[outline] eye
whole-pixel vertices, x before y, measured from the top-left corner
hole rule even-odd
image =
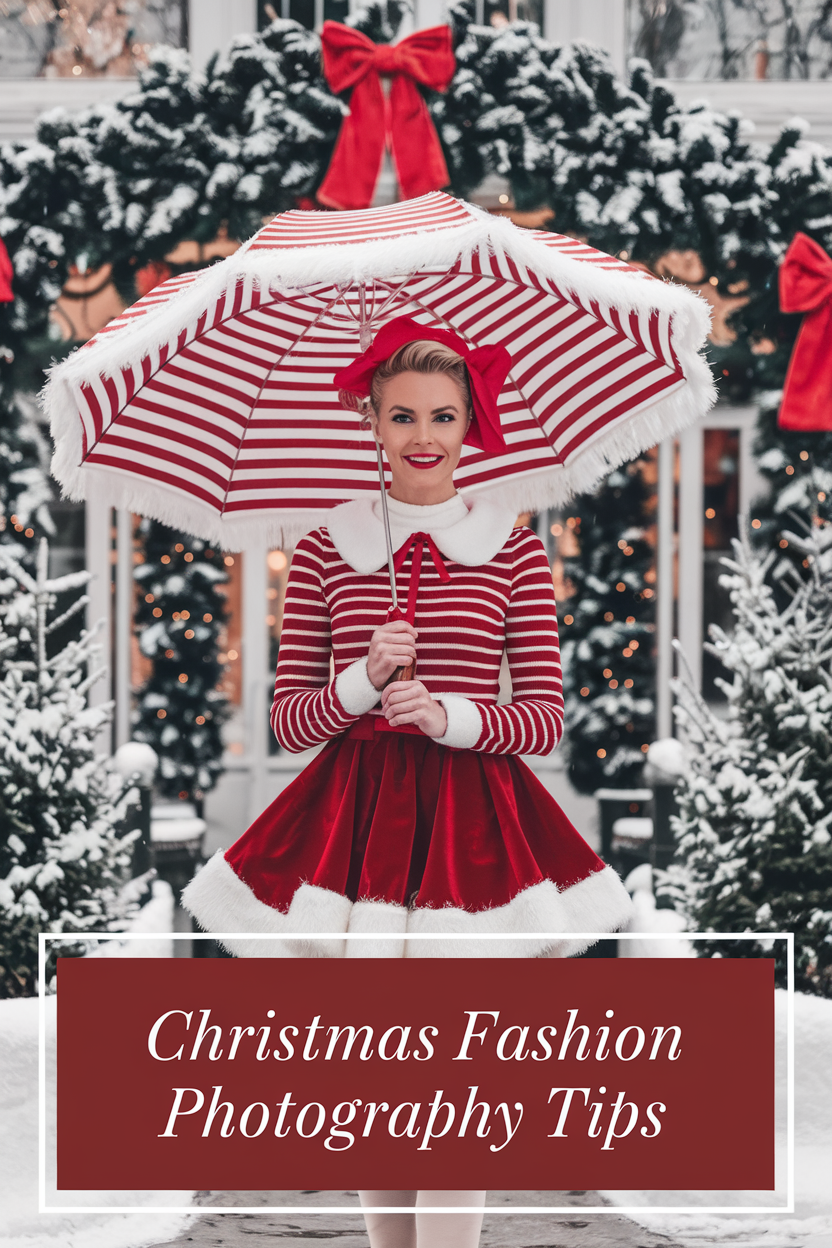
[[[392,421],[398,423],[412,423],[412,418],[405,413],[396,413],[391,418]]]
[[[434,418],[434,420],[444,423],[453,422],[457,417],[451,412],[438,413]]]

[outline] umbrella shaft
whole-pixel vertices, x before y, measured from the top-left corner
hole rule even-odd
[[[396,573],[394,563],[394,558],[385,484],[383,458],[381,445],[376,441],[377,456],[380,486],[382,515],[387,553],[389,577],[390,581],[392,605],[394,610],[398,608],[396,580]]]

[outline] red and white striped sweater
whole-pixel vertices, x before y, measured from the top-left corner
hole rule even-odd
[[[442,579],[428,549],[424,548],[414,620],[418,632],[416,676],[445,708],[449,724],[440,744],[492,753],[547,754],[555,748],[562,733],[563,703],[555,602],[550,568],[541,540],[528,528],[513,528],[513,515],[483,498],[469,507],[460,495],[434,507],[417,507],[389,499],[395,549],[415,531],[430,533],[441,554],[448,579]],[[379,505],[360,500],[333,509],[329,524],[305,536],[297,545],[289,574],[271,720],[277,739],[288,751],[299,751],[343,733],[364,713],[381,714],[380,695],[367,678],[366,661],[372,631],[387,619],[390,591]],[[512,703],[497,706],[502,650],[506,650],[512,681]],[[415,550],[413,546],[397,573],[399,605],[407,603]]]

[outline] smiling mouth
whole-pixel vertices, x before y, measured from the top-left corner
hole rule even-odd
[[[411,455],[409,456],[404,456],[405,461],[417,468],[430,468],[436,465],[442,461],[444,457],[441,455]]]

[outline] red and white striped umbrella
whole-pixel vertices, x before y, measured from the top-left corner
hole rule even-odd
[[[210,269],[169,279],[141,299],[53,370],[46,396],[56,448],[51,469],[70,498],[96,496],[237,550],[253,540],[286,546],[324,519],[327,508],[378,489],[375,443],[353,412],[341,408],[332,380],[387,319],[407,314],[427,326],[452,329],[472,344],[501,343],[513,361],[499,404],[507,450],[495,456],[466,446],[454,480],[463,491],[496,491],[519,511],[555,505],[592,486],[611,469],[698,418],[714,400],[710,371],[699,353],[710,325],[706,303],[684,288],[663,283],[574,239],[543,231],[528,231],[441,193],[387,207],[344,213],[293,211],[280,214],[230,257]]]

